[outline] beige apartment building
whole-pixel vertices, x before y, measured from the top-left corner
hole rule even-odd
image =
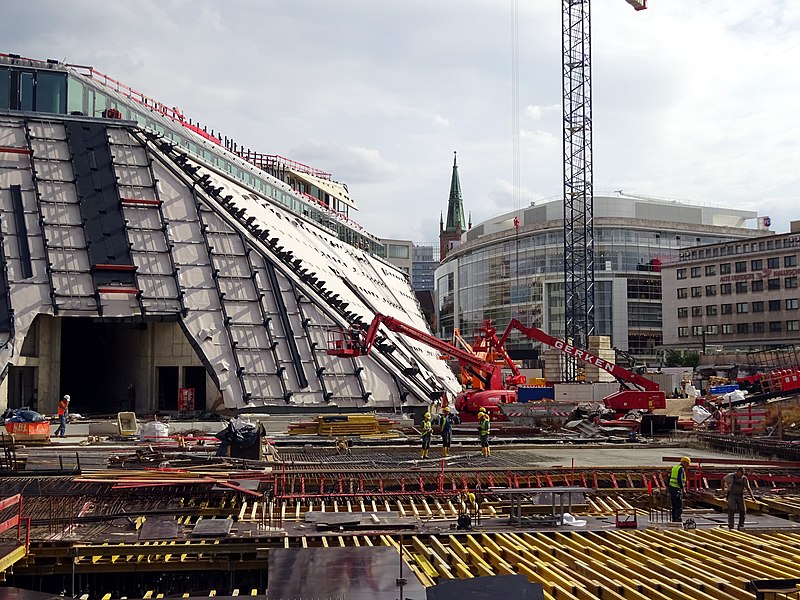
[[[800,300],[798,256],[800,252],[800,222],[792,222],[792,233],[773,234],[751,239],[699,246],[681,251],[677,259],[665,262],[662,268],[663,296],[663,346],[668,349],[726,352],[745,352],[768,349],[800,342]]]

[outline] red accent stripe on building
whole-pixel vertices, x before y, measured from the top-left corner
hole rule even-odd
[[[95,270],[116,271],[135,271],[138,267],[135,265],[113,264],[96,264],[91,267]]]
[[[101,287],[96,289],[99,294],[120,294],[137,295],[142,291],[135,288],[108,287],[107,287]]]
[[[33,154],[31,150],[27,148],[11,147],[0,147],[0,153],[20,154],[29,155]]]

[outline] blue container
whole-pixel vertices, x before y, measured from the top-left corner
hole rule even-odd
[[[517,391],[517,398],[519,403],[538,401],[546,399],[554,399],[555,396],[553,387],[520,387]]]
[[[738,390],[739,388],[738,384],[732,384],[730,385],[726,385],[711,387],[710,392],[711,395],[722,395]]]

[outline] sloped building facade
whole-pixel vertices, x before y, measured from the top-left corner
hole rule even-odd
[[[345,234],[314,219],[306,197],[217,143],[158,114],[141,116],[142,107],[117,94],[103,91],[67,66],[6,58],[0,61],[0,80],[6,73],[63,74],[69,81],[64,101],[42,113],[36,105],[22,106],[12,83],[6,107],[0,102],[0,198],[2,244],[0,294],[0,365],[3,375],[0,402],[52,411],[61,394],[70,393],[77,412],[98,413],[133,407],[139,411],[178,409],[179,389],[195,390],[195,409],[309,405],[370,406],[388,411],[426,403],[458,389],[457,381],[432,348],[386,331],[369,356],[344,359],[326,354],[330,336],[354,323],[368,324],[377,313],[389,314],[423,330],[427,326],[405,275],[369,251],[374,237],[356,230]],[[64,113],[88,89],[104,95],[104,118]]]

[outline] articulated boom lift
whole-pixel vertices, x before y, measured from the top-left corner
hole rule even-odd
[[[517,330],[527,337],[559,350],[563,353],[589,364],[596,366],[608,372],[616,378],[625,389],[608,396],[603,400],[606,407],[618,413],[622,413],[635,409],[649,411],[666,408],[666,396],[664,392],[659,390],[658,385],[653,381],[617,365],[604,360],[584,350],[571,346],[566,342],[553,337],[538,328],[525,326],[518,319],[512,319],[498,343],[503,348],[512,330]]]
[[[330,331],[327,354],[334,356],[350,358],[368,355],[376,343],[381,325],[387,329],[423,343],[457,360],[462,369],[468,371],[480,380],[481,386],[477,389],[467,389],[459,394],[454,403],[463,420],[469,421],[476,420],[479,408],[485,408],[494,419],[506,420],[499,407],[501,403],[517,402],[516,386],[524,382],[525,378],[510,361],[512,374],[504,380],[502,376],[502,366],[485,360],[473,353],[461,349],[426,332],[415,328],[395,318],[377,313],[367,331],[358,326],[351,326],[347,331]]]

